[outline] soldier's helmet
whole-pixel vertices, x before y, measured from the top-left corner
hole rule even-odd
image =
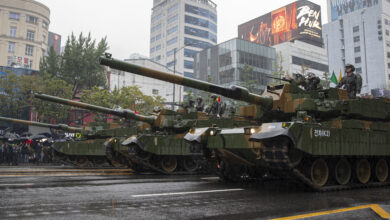
[[[309,79],[315,77],[315,74],[312,72],[308,72],[307,76]]]
[[[198,96],[197,98],[197,102],[199,99],[199,102],[203,102],[201,101],[203,100],[201,96]]]
[[[217,97],[218,96],[214,94],[212,95],[211,96],[212,99],[216,99]]]
[[[345,69],[350,68],[351,68],[353,73],[355,71],[355,69],[354,65],[350,64],[346,64],[345,67]]]

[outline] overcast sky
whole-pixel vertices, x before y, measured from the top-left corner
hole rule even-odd
[[[99,40],[106,36],[110,48],[109,52],[116,58],[122,59],[127,58],[133,53],[139,53],[148,56],[149,52],[150,26],[150,20],[152,4],[153,0],[48,0],[35,0],[46,5],[51,10],[49,31],[62,35],[62,45],[64,45],[66,39],[72,32],[78,35],[82,32],[86,34],[90,31],[93,38]],[[238,25],[279,8],[296,0],[213,0],[217,4],[218,22],[218,43],[237,37],[237,27]],[[321,6],[323,23],[327,23],[327,13],[326,0],[310,0]]]

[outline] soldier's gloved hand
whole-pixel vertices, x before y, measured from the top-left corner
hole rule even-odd
[[[221,115],[217,114],[217,118],[220,118],[220,116]]]

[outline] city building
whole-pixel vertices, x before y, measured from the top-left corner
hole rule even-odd
[[[158,80],[145,77],[127,72],[121,71],[114,69],[110,69],[108,76],[108,85],[111,91],[116,88],[120,88],[128,86],[139,86],[140,90],[146,95],[153,96],[160,96],[164,98],[168,101],[172,101],[173,91],[173,84]],[[124,61],[141,66],[149,68],[160,71],[168,72],[173,73],[170,69],[163,65],[151,60],[144,56],[137,54],[132,54],[129,59],[125,59]],[[179,92],[178,95],[182,95]]]
[[[48,44],[48,48],[53,47],[53,48],[57,55],[60,55],[61,53],[61,39],[62,39],[61,35],[51,32],[49,32]]]
[[[356,69],[356,73],[361,74],[363,81],[362,93],[370,93],[374,89],[390,89],[390,0],[371,0],[367,1],[359,0],[328,0],[328,23],[324,25],[323,36],[329,56],[329,70],[337,75],[344,74],[344,65],[349,63],[354,65]]]
[[[50,18],[50,11],[48,7],[34,0],[2,0],[0,3],[0,66],[16,66],[34,70],[38,70],[40,59],[48,52],[48,42]]]
[[[194,77],[194,56],[199,51],[217,44],[217,5],[210,0],[154,0],[153,4],[151,20],[150,59],[168,67],[177,73],[182,73],[188,77]],[[182,86],[175,85],[175,101],[182,101],[184,93]]]
[[[238,26],[238,38],[266,46],[273,46],[276,50],[277,58],[276,65],[279,72],[281,69],[287,74],[312,72],[321,78],[325,72],[328,72],[328,63],[326,50],[323,45],[322,32],[321,7],[318,5],[306,0],[300,0],[261,16]]]
[[[276,61],[276,51],[274,48],[247,41],[241,39],[235,38],[212,47],[197,53],[195,59],[195,78],[205,81],[210,81],[213,83],[228,87],[232,85],[241,85],[247,81],[256,81],[256,88],[253,88],[259,92],[264,91],[270,79],[267,75],[271,75],[274,70],[274,64]]]

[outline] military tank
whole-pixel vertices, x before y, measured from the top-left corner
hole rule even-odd
[[[138,128],[136,132],[129,132],[124,136],[113,135],[105,143],[107,150],[107,155],[117,154],[126,157],[131,164],[132,168],[139,171],[146,170],[150,170],[166,174],[179,174],[201,172],[205,171],[206,164],[201,150],[197,148],[191,148],[189,143],[183,139],[189,129],[195,126],[208,127],[211,123],[223,127],[245,126],[252,125],[251,121],[239,120],[232,120],[230,117],[216,118],[208,116],[203,112],[190,111],[188,108],[175,111],[167,109],[162,109],[156,116],[145,116],[136,114],[130,110],[116,110],[60,98],[41,94],[33,94],[37,98],[58,103],[109,114],[124,118],[131,119],[143,122]]]
[[[174,75],[138,66],[114,59],[108,55],[100,58],[100,63],[115,69],[121,70],[218,94],[230,98],[254,104],[246,109],[253,109],[247,113],[257,120],[260,126],[252,126],[236,128],[236,134],[248,140],[247,147],[227,138],[233,131],[216,127],[208,128],[207,149],[216,149],[215,153],[220,163],[218,165],[227,179],[233,179],[240,178],[248,174],[262,178],[265,173],[291,179],[304,184],[312,189],[322,191],[382,185],[387,185],[389,181],[388,175],[389,171],[388,166],[390,155],[390,122],[390,100],[385,98],[365,98],[349,99],[346,90],[332,88],[323,90],[305,91],[294,81],[288,84],[270,87],[261,95],[250,93],[245,88],[234,86],[227,88],[178,75]]]

